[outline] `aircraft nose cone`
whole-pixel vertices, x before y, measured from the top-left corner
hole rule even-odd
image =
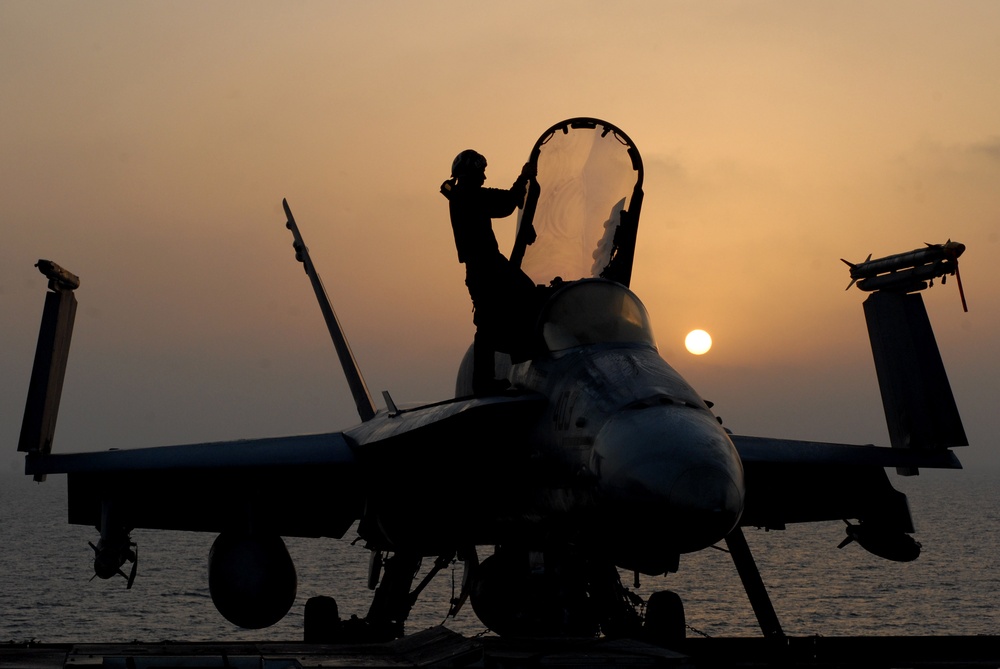
[[[726,468],[713,466],[696,466],[682,472],[670,488],[669,503],[676,515],[676,524],[682,536],[686,537],[686,544],[679,547],[681,551],[698,549],[716,542],[730,532],[739,520],[743,505],[743,491]]]
[[[662,544],[679,553],[700,550],[724,538],[739,520],[743,508],[744,492],[742,465],[730,440],[709,412],[683,406],[664,406],[625,412],[609,421],[599,433],[593,450],[592,467],[598,478],[598,488],[609,530],[635,544],[637,554],[641,545]]]

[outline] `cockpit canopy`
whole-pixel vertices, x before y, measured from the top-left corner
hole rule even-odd
[[[591,344],[642,344],[656,347],[655,341],[646,309],[635,295],[622,285],[606,280],[593,279],[574,282],[559,289],[550,299],[542,310],[539,321],[542,338],[549,352],[556,352]]]
[[[643,167],[638,151],[624,132],[607,122],[591,118],[575,118],[558,123],[547,130],[534,145],[528,161],[535,163],[537,175],[530,182],[525,204],[519,216],[517,237],[510,257],[536,284],[547,285],[557,277],[565,281],[602,277],[629,286],[642,196]]]

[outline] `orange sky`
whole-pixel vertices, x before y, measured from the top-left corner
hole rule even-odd
[[[1000,330],[1000,187],[1000,5],[994,2],[701,3],[669,2],[429,3],[267,3],[7,2],[0,4],[0,201],[4,206],[0,251],[0,438],[12,466],[46,282],[32,266],[38,258],[51,258],[82,277],[79,312],[56,438],[57,451],[140,446],[339,429],[357,418],[305,275],[294,261],[280,203],[287,196],[374,395],[388,388],[397,402],[444,399],[453,391],[455,369],[473,334],[470,307],[439,187],[456,152],[473,146],[489,157],[488,184],[509,185],[541,131],[568,116],[595,116],[616,123],[636,142],[646,165],[645,197],[633,285],[651,313],[662,354],[690,379],[735,432],[885,445],[887,439],[858,291],[844,292],[849,277],[839,258],[877,257],[952,238],[969,245],[961,265],[971,312],[964,315],[954,285],[936,286],[925,298],[973,447],[959,452],[967,463],[1000,460],[992,443],[1000,368],[994,341]],[[710,331],[716,346],[698,359],[683,351],[683,336],[696,326]]]

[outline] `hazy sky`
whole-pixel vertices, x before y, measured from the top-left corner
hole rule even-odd
[[[857,443],[888,443],[861,306],[840,257],[862,261],[953,238],[969,246],[961,266],[971,312],[964,314],[953,281],[924,295],[972,446],[958,453],[967,465],[1000,460],[994,441],[1000,370],[996,339],[1000,331],[1000,2],[517,2],[500,4],[441,2],[3,2],[0,6],[0,441],[12,468],[45,288],[34,262],[50,258],[81,276],[80,305],[55,442],[60,452],[335,430],[358,420],[306,277],[293,257],[280,202],[287,196],[375,397],[387,388],[398,403],[443,399],[453,394],[455,370],[472,337],[471,309],[439,187],[456,152],[472,146],[489,157],[488,184],[509,185],[541,132],[564,117],[597,116],[619,125],[637,143],[647,170],[633,288],[649,309],[662,355],[692,382],[734,432]],[[716,346],[703,358],[684,353],[683,337],[696,326],[710,331]],[[514,218],[497,223],[509,243]]]

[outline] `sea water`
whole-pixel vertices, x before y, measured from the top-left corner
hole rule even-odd
[[[67,525],[65,476],[53,476],[41,485],[13,470],[0,473],[0,642],[248,641],[301,640],[305,600],[318,594],[336,597],[342,617],[365,614],[372,594],[366,587],[369,552],[360,544],[352,546],[353,531],[342,539],[285,539],[297,569],[299,586],[295,604],[280,624],[261,630],[241,630],[218,615],[207,589],[207,559],[214,535],[167,531],[135,530],[139,556],[138,577],[129,591],[124,579],[91,580],[93,553],[86,542],[98,540],[94,528]],[[918,560],[903,565],[872,556],[855,543],[838,550],[846,526],[841,522],[794,525],[783,531],[744,530],[785,633],[793,635],[971,635],[1000,633],[998,552],[1000,548],[1000,468],[921,472],[921,476],[904,478],[890,474],[894,486],[908,495],[923,552]],[[690,635],[752,636],[761,634],[730,557],[720,549],[682,556],[679,573],[653,578],[643,576],[635,589],[631,573],[623,573],[623,582],[643,596],[660,589],[675,590],[684,600]],[[463,567],[458,563],[438,574],[421,596],[406,626],[409,633],[440,624],[470,636],[487,632],[467,604],[454,619],[446,618],[450,600],[458,593]],[[428,559],[418,578],[431,567]]]

